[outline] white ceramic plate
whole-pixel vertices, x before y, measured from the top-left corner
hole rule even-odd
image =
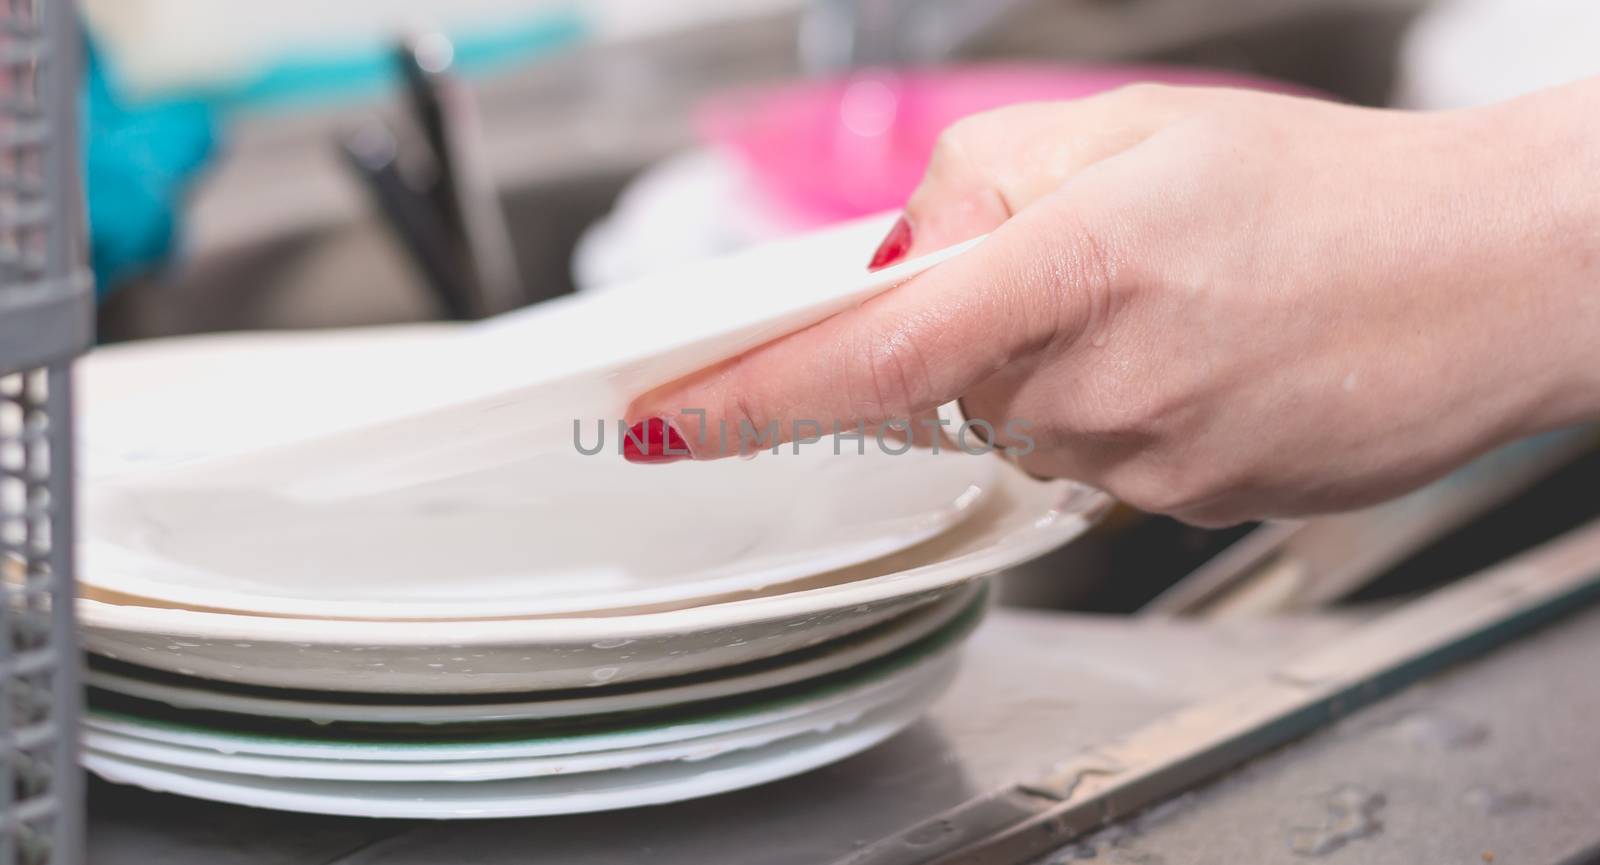
[[[952,656],[976,622],[968,616],[896,655],[871,661],[859,668],[790,687],[705,703],[610,718],[594,717],[551,722],[463,723],[422,728],[411,724],[341,725],[187,711],[100,694],[92,702],[85,718],[85,727],[148,741],[228,753],[321,760],[354,760],[396,762],[472,761],[557,756],[629,749],[686,741],[791,721],[846,706],[872,705]]]
[[[125,720],[110,725],[92,712],[87,718],[84,746],[107,754],[177,767],[265,777],[355,781],[445,781],[470,782],[612,771],[665,762],[688,761],[697,762],[846,724],[870,712],[911,701],[927,701],[942,691],[955,673],[958,646],[952,646],[884,678],[832,693],[794,694],[777,706],[689,723],[666,723],[625,732],[499,742],[471,757],[458,756],[463,749],[424,742],[395,744],[376,748],[363,743],[322,743],[322,747],[285,747],[287,743],[233,731],[207,730],[205,735],[184,735],[161,723],[142,724]]]
[[[640,467],[616,455],[542,454],[486,471],[368,497],[318,501],[287,500],[269,491],[106,484],[87,489],[79,580],[86,585],[175,605],[307,618],[446,619],[554,615],[679,603],[730,592],[751,591],[885,555],[927,539],[957,523],[979,499],[996,463],[956,452],[891,455],[869,447],[864,455],[835,456],[825,444],[755,460]]]
[[[311,618],[439,619],[553,615],[679,603],[726,592],[748,591],[881,556],[931,537],[968,514],[990,476],[993,461],[919,451],[896,455],[870,444],[842,457],[832,441],[760,456],[756,461],[638,467],[622,460],[620,419],[627,395],[794,329],[908,277],[939,258],[867,275],[856,249],[882,227],[875,222],[792,242],[659,278],[643,309],[601,302],[543,306],[471,328],[406,329],[389,343],[368,333],[288,339],[184,339],[91,355],[79,379],[91,483],[84,492],[81,584],[176,606]],[[118,474],[116,453],[144,470]]]
[[[389,365],[362,378],[340,377],[351,399],[369,400],[362,381],[370,379],[376,390],[364,413],[341,412],[337,421],[284,418],[277,446],[226,453],[162,466],[174,484],[262,490],[297,499],[360,497],[494,468],[536,452],[572,452],[572,420],[616,419],[636,395],[826,318],[970,249],[980,238],[875,272],[867,272],[864,264],[895,218],[890,214],[658,273],[616,292],[562,298],[489,319],[425,351],[389,354]],[[217,409],[194,405],[193,413]]]
[[[697,761],[678,761],[615,771],[523,779],[473,782],[364,782],[275,779],[181,768],[85,750],[82,765],[109,781],[137,785],[147,789],[262,808],[338,815],[418,819],[462,819],[539,816],[593,812],[681,801],[749,787],[801,773],[849,757],[883,741],[915,721],[938,694],[934,691],[909,697],[903,703],[865,713],[854,720],[759,747]]]
[[[441,622],[323,621],[203,612],[81,599],[77,609],[85,646],[96,654],[185,675],[277,687],[351,692],[457,694],[552,690],[657,679],[728,667],[813,646],[862,629],[943,597],[970,581],[1048,552],[1082,533],[1105,509],[1109,500],[1101,493],[1072,483],[1036,483],[998,460],[997,483],[962,524],[918,546],[860,565],[774,587],[755,597],[734,595],[695,607],[615,616]]]
[[[587,693],[524,695],[489,701],[482,697],[423,702],[375,694],[356,701],[351,696],[262,689],[201,680],[155,675],[125,666],[113,670],[92,668],[85,673],[88,686],[182,709],[212,711],[327,723],[346,722],[430,724],[570,718],[657,709],[778,688],[849,669],[905,648],[965,614],[975,616],[984,596],[981,583],[867,630],[804,651],[714,675]]]
[[[256,491],[98,486],[86,497],[80,580],[87,585],[178,605],[301,617],[433,619],[552,615],[687,602],[727,592],[751,591],[888,554],[931,537],[958,522],[978,499],[995,462],[957,454],[912,453],[896,457],[869,449],[862,457],[840,457],[816,448],[745,463],[734,461],[641,468],[613,458],[545,455],[487,472],[362,499],[299,503]]]
[[[172,604],[308,617],[450,618],[563,613],[688,601],[707,594],[747,590],[872,558],[923,540],[961,519],[976,502],[993,465],[957,454],[891,456],[869,447],[865,456],[835,457],[825,444],[754,461],[643,467],[628,465],[614,454],[546,453],[488,471],[365,499],[292,501],[259,491],[141,484],[130,469],[203,453],[207,442],[184,428],[183,413],[170,414],[172,438],[165,451],[159,422],[150,418],[150,381],[162,382],[155,404],[176,411],[180,404],[208,407],[202,426],[220,448],[250,425],[209,420],[236,414],[270,420],[253,401],[232,413],[228,394],[256,393],[255,385],[304,355],[335,367],[363,356],[323,334],[301,342],[287,338],[224,340],[181,340],[92,356],[80,377],[86,457],[98,482],[87,487],[80,581],[87,586]],[[380,357],[418,349],[432,330],[399,334],[391,342],[363,333],[354,340]],[[301,413],[295,395],[268,390],[277,416]],[[302,387],[312,410],[338,401],[315,388]],[[273,437],[258,428],[253,442]]]
[[[461,324],[441,323],[302,331],[258,331],[184,336],[99,346],[73,365],[79,479],[95,484],[131,472],[157,469],[200,459],[248,452],[330,430],[355,426],[375,411],[396,411],[415,395],[413,386],[402,377],[385,375],[471,331]]]

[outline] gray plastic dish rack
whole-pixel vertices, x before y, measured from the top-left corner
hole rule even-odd
[[[82,775],[76,765],[81,663],[74,627],[73,512],[70,365],[90,342],[91,290],[83,265],[83,210],[78,182],[77,86],[80,45],[71,0],[0,0],[0,865],[79,865],[83,857]]]

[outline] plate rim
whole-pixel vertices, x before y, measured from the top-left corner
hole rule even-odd
[[[765,724],[870,697],[959,660],[964,643],[986,614],[987,598],[979,598],[931,633],[898,650],[851,667],[794,684],[686,706],[680,712],[644,710],[619,716],[643,716],[643,722],[604,731],[508,736],[495,742],[473,734],[488,725],[469,722],[449,726],[462,729],[452,741],[406,741],[388,737],[369,741],[341,739],[332,734],[301,735],[231,730],[180,717],[186,715],[227,715],[236,723],[260,723],[264,720],[245,715],[160,709],[161,714],[178,717],[153,717],[89,707],[84,716],[85,727],[110,730],[136,738],[167,742],[170,735],[212,740],[214,749],[265,754],[299,748],[327,750],[327,759],[340,759],[339,754],[391,754],[369,759],[425,761],[486,758],[490,753],[570,753],[571,743],[579,743],[580,752],[635,747],[634,739],[662,742],[702,737],[723,730],[745,729],[750,723]],[[394,724],[381,726],[409,728],[408,724]]]
[[[894,654],[938,632],[972,610],[984,607],[988,602],[988,584],[979,581],[894,618],[796,652],[756,660],[735,667],[760,665],[763,669],[714,671],[627,684],[611,693],[589,689],[454,695],[461,699],[418,702],[415,694],[364,692],[365,702],[340,701],[341,692],[290,689],[183,676],[155,668],[147,668],[158,676],[193,680],[194,684],[144,680],[115,670],[85,669],[87,686],[191,711],[215,711],[318,721],[369,723],[393,722],[392,713],[409,713],[408,723],[506,722],[666,708],[743,693],[792,686]],[[207,685],[242,691],[284,691],[287,696],[210,691]],[[457,709],[486,711],[476,717],[454,717]],[[557,706],[559,711],[534,714],[507,714]],[[810,654],[808,658],[785,662],[788,655]],[[224,704],[202,702],[217,695],[225,698]],[[762,682],[754,688],[737,688],[737,683]],[[184,694],[198,695],[200,699],[176,702]],[[106,680],[116,680],[122,687],[107,687]],[[619,708],[588,709],[616,704]],[[258,711],[266,705],[275,712]]]
[[[522,799],[484,802],[430,800],[412,791],[407,797],[384,800],[361,799],[347,792],[319,793],[241,787],[237,778],[260,782],[273,780],[211,773],[199,773],[129,761],[86,750],[79,759],[83,767],[113,783],[132,784],[154,791],[277,810],[345,816],[414,819],[484,819],[592,813],[677,802],[743,789],[797,775],[847,758],[879,744],[915,723],[940,695],[935,693],[924,703],[907,705],[827,732],[807,734],[814,741],[798,746],[794,738],[698,763],[654,764],[631,771],[670,770],[684,774],[694,783],[671,785],[657,782],[647,787],[586,794],[561,793],[523,794]],[[552,777],[478,784],[548,784]],[[320,782],[380,786],[384,782]],[[389,782],[393,785],[453,783],[449,782]],[[730,763],[712,765],[722,758]]]
[[[522,595],[454,602],[426,599],[379,601],[363,599],[324,600],[292,595],[254,594],[242,590],[208,589],[125,573],[130,563],[143,563],[140,567],[159,567],[167,560],[83,533],[77,541],[80,564],[79,583],[86,587],[119,596],[165,604],[189,604],[188,610],[250,616],[332,621],[424,622],[435,621],[484,621],[509,618],[575,617],[662,605],[691,604],[696,600],[756,591],[863,564],[913,548],[955,528],[974,515],[999,482],[996,461],[968,459],[962,490],[919,514],[900,517],[900,530],[830,552],[818,571],[811,560],[797,552],[786,563],[751,573],[742,570],[711,579],[673,581],[645,589],[597,591],[551,599]],[[603,597],[620,594],[624,603],[605,605]],[[109,557],[111,562],[94,566],[88,559]],[[539,574],[526,574],[520,579],[539,580]]]
[[[694,762],[765,747],[841,725],[867,714],[915,702],[930,702],[946,691],[959,665],[960,651],[937,654],[881,683],[884,687],[851,695],[850,699],[821,704],[796,715],[694,737],[572,753],[490,756],[446,761],[365,759],[262,754],[155,740],[91,727],[85,730],[84,746],[95,751],[182,768],[268,778],[386,783],[462,783],[604,773],[678,762]],[[261,767],[256,771],[187,765],[154,757],[139,757],[104,747],[105,740],[155,753]],[[436,777],[335,777],[342,767],[353,766],[399,775],[436,773]],[[327,770],[328,775],[272,774],[268,768],[276,766],[281,771]]]
[[[382,645],[393,648],[457,645],[464,646],[525,645],[531,642],[572,643],[608,639],[661,637],[757,622],[781,621],[848,607],[903,598],[968,582],[1050,551],[1087,530],[1111,507],[1113,500],[1102,491],[1068,480],[1039,481],[998,459],[999,488],[1019,484],[1045,484],[1053,490],[1052,505],[1032,520],[1025,538],[1007,536],[983,548],[951,558],[834,585],[671,610],[603,616],[419,621],[302,619],[119,604],[83,598],[75,599],[80,626],[115,633],[162,634],[203,639],[273,643],[310,642],[329,646]]]

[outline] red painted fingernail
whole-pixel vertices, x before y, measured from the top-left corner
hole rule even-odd
[[[912,236],[911,226],[903,214],[894,224],[875,252],[869,264],[869,271],[879,270],[903,260],[911,248]]]
[[[687,441],[665,418],[655,417],[633,424],[623,438],[623,456],[628,462],[646,464],[674,462],[692,457]]]

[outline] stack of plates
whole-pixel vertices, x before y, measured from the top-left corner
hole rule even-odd
[[[234,685],[97,660],[89,675],[92,699],[84,739],[86,765],[109,779],[206,798],[290,810],[370,816],[438,818],[522,816],[603,810],[691,798],[772,780],[842,758],[884,739],[915,719],[940,692],[954,671],[957,647],[981,612],[982,593],[968,589],[863,631],[805,650],[727,669],[627,686],[464,696],[330,693]]]
[[[952,676],[961,642],[982,611],[982,576],[1052,549],[1082,532],[1105,505],[1104,496],[1073,484],[1033,482],[999,460],[956,453],[834,455],[828,444],[747,461],[631,466],[610,448],[590,457],[531,435],[525,447],[507,447],[503,428],[484,428],[497,407],[492,394],[418,422],[362,432],[374,404],[405,404],[407,387],[433,375],[417,363],[484,343],[483,330],[445,326],[349,332],[201,337],[99,350],[78,366],[82,471],[79,617],[93,661],[84,760],[110,780],[225,801],[302,811],[405,817],[489,817],[601,810],[701,796],[790,775],[863,750],[912,722]],[[500,398],[509,429],[560,394],[601,392],[619,373],[612,367]]]

